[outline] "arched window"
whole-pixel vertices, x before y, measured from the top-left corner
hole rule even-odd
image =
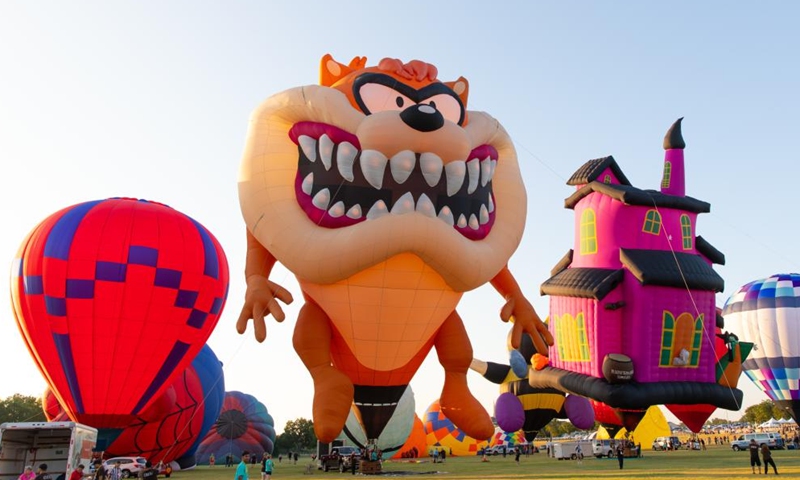
[[[660,232],[661,226],[661,217],[659,213],[655,210],[652,209],[647,211],[644,223],[642,228],[643,232],[649,233],[657,236]]]
[[[664,367],[698,367],[702,343],[703,323],[703,313],[696,320],[689,312],[684,312],[676,318],[668,311],[664,311],[662,319],[662,337],[659,366]]]
[[[580,253],[583,255],[597,253],[596,217],[593,209],[588,208],[581,214],[580,229]]]
[[[661,187],[665,189],[670,187],[671,177],[671,162],[665,161],[663,170],[663,174]]]
[[[682,237],[682,245],[684,250],[692,250],[693,240],[691,221],[688,215],[682,214],[680,218]]]
[[[607,174],[604,177],[604,183],[607,184],[611,184],[611,175]]]
[[[555,317],[556,337],[556,343],[560,359],[565,361],[586,362],[590,361],[590,354],[584,314],[581,312],[575,317],[568,313],[566,313],[560,317]]]

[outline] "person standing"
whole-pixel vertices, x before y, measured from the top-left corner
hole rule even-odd
[[[85,474],[84,471],[85,467],[83,464],[79,464],[76,469],[72,472],[69,478],[69,480],[81,480],[85,477],[91,476],[91,474]]]
[[[519,465],[520,455],[521,453],[519,447],[516,447],[515,450],[515,461],[517,465]]]
[[[270,480],[274,467],[274,463],[269,453],[265,452],[262,461],[262,480]]]
[[[122,472],[120,467],[121,463],[118,461],[116,462],[115,462],[113,467],[108,473],[108,479],[111,480],[121,480],[122,478]]]
[[[147,461],[144,469],[139,472],[139,478],[143,480],[156,480],[158,473],[156,469],[154,469],[150,461]]]
[[[624,450],[621,444],[617,446],[617,448],[616,453],[620,469],[623,469],[624,461]]]
[[[33,467],[31,466],[25,466],[24,471],[18,478],[18,480],[32,480],[34,479],[36,475],[33,471]]]
[[[440,455],[441,463],[444,463],[446,459],[447,454],[444,448],[441,449]]]
[[[214,453],[211,453],[209,457],[209,466],[212,467],[215,465],[215,458]]]
[[[248,476],[247,465],[249,461],[250,456],[248,451],[243,451],[241,456],[241,460],[237,467],[235,475],[234,480],[248,480]]]
[[[751,439],[748,447],[750,454],[750,461],[752,473],[756,473],[756,467],[757,465],[759,474],[760,472],[761,463],[759,457],[759,447],[755,440],[756,439]]]
[[[775,476],[778,474],[777,470],[776,465],[773,459],[772,460],[771,452],[767,444],[761,444],[761,452],[764,464],[764,475],[768,474],[768,469],[769,465],[772,465]]]
[[[36,476],[35,475],[34,480],[51,480],[52,477],[47,473],[48,465],[45,463],[43,463],[39,465]]]
[[[106,480],[106,471],[102,461],[99,459],[94,462],[95,467],[94,474],[94,480]]]
[[[580,444],[579,443],[576,447],[575,451],[577,462],[578,464],[582,464],[583,457],[582,448]]]

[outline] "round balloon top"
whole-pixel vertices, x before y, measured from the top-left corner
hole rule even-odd
[[[800,389],[797,384],[800,379],[800,274],[790,273],[773,275],[767,278],[754,281],[743,286],[727,300],[722,312],[726,327],[742,341],[753,342],[757,347],[751,352],[749,358],[743,364],[744,372],[773,400],[795,401],[800,399]]]
[[[11,294],[16,320],[30,352],[54,393],[71,418],[89,424],[102,424],[109,427],[124,427],[167,387],[173,376],[185,370],[203,346],[216,325],[224,306],[228,287],[228,269],[226,257],[219,243],[207,229],[191,218],[163,204],[127,198],[113,198],[74,205],[51,215],[34,228],[22,244],[12,270]]]

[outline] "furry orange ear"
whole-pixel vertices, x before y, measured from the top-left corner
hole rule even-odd
[[[334,60],[331,54],[326,54],[321,58],[320,73],[320,85],[329,87],[331,86],[352,72],[365,68],[367,60],[367,57],[354,57],[347,66]]]
[[[465,109],[467,108],[468,94],[469,85],[467,79],[462,76],[455,81],[451,82],[443,82],[450,88],[460,97]]]

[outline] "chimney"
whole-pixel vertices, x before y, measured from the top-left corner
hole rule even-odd
[[[672,125],[664,138],[663,147],[665,151],[664,165],[661,186],[661,192],[665,194],[677,196],[685,196],[684,152],[685,146],[681,131],[681,123],[684,117],[681,117]]]

